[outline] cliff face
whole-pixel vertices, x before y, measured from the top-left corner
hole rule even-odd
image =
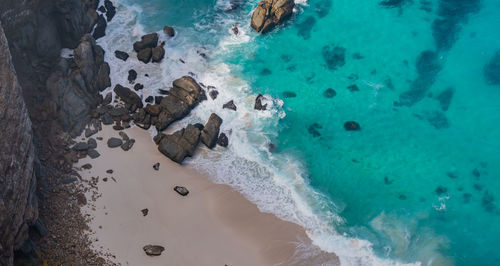
[[[0,238],[0,265],[10,265],[13,261],[13,251],[20,248],[28,235],[28,227],[33,224],[38,216],[38,210],[36,196],[36,181],[34,173],[34,162],[35,156],[31,124],[23,98],[21,88],[11,61],[11,57],[8,45],[3,29],[0,23],[0,125],[2,129],[0,133]]]

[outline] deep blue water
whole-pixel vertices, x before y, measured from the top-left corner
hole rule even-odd
[[[377,257],[436,265],[500,265],[500,255],[497,251],[500,238],[500,169],[500,86],[489,83],[484,74],[486,65],[500,48],[500,2],[496,0],[399,0],[377,1],[310,0],[297,6],[297,11],[290,21],[269,34],[260,37],[249,28],[249,19],[257,1],[243,2],[235,10],[227,11],[229,2],[201,0],[193,1],[126,1],[126,5],[133,5],[144,32],[160,31],[163,25],[171,25],[179,31],[175,39],[167,41],[167,63],[165,76],[169,76],[174,69],[183,75],[192,70],[203,82],[216,82],[223,98],[237,96],[238,114],[223,114],[227,131],[233,128],[236,133],[230,141],[233,150],[238,150],[238,144],[250,146],[257,158],[245,155],[245,163],[232,163],[230,169],[246,165],[238,174],[251,172],[265,164],[282,176],[292,176],[290,165],[299,165],[300,177],[305,179],[307,188],[293,186],[305,201],[306,207],[334,232],[370,242]],[[271,118],[254,118],[253,99],[259,92],[275,99]],[[199,49],[210,55],[203,67],[193,59],[192,68],[177,68],[177,56],[189,58],[186,49]],[[244,184],[221,170],[222,180],[244,190],[244,186],[255,186],[256,178]],[[357,121],[362,128],[358,131],[345,131],[345,121]],[[199,108],[222,112],[221,101]],[[231,36],[231,25],[239,22],[240,36]],[[226,72],[212,79],[221,65],[226,66]],[[252,116],[245,126],[235,120]],[[272,154],[267,151],[269,142],[276,147]],[[317,243],[328,246],[328,238]],[[289,182],[296,179],[283,178],[278,181]],[[308,191],[319,192],[322,196],[312,195]],[[328,250],[336,252],[336,243]],[[231,76],[232,83],[221,77]],[[244,135],[245,141],[235,139]]]

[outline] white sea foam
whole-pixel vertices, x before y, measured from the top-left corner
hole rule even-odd
[[[201,151],[192,159],[187,160],[187,164],[211,176],[214,182],[228,184],[258,206],[261,211],[272,213],[283,219],[303,226],[315,245],[326,251],[336,253],[343,265],[398,265],[401,263],[376,257],[370,242],[340,234],[335,231],[335,225],[343,223],[343,219],[336,214],[337,208],[326,196],[316,191],[308,184],[307,171],[298,159],[289,154],[271,153],[267,147],[277,133],[272,130],[285,115],[281,100],[266,96],[268,107],[267,111],[255,111],[253,107],[256,96],[247,83],[232,72],[229,65],[217,59],[221,54],[228,53],[233,49],[252,41],[248,19],[240,26],[238,35],[233,35],[229,27],[237,21],[229,20],[223,22],[228,28],[227,35],[221,39],[216,47],[201,47],[189,40],[190,29],[178,28],[176,36],[170,39],[159,30],[160,40],[166,42],[166,58],[159,64],[144,64],[138,61],[132,47],[134,41],[139,40],[144,30],[138,22],[137,15],[142,12],[139,6],[126,6],[115,0],[111,0],[117,8],[117,13],[106,29],[106,36],[97,41],[106,51],[105,59],[110,65],[112,86],[102,93],[108,93],[117,84],[128,85],[127,77],[129,69],[134,69],[139,73],[136,82],[144,84],[145,89],[139,93],[143,99],[150,95],[158,95],[158,89],[168,89],[173,80],[189,73],[206,86],[215,86],[220,93],[216,100],[208,99],[195,108],[188,117],[172,125],[170,130],[174,130],[188,123],[205,122],[211,113],[215,112],[223,118],[222,131],[229,136],[230,143],[227,149],[219,147],[209,150],[200,146]],[[114,56],[114,50],[121,50],[129,53],[129,58],[125,63]],[[237,107],[237,112],[221,108],[228,100],[234,100]],[[300,256],[307,255],[311,247],[301,246]],[[213,59],[207,62],[202,53]]]

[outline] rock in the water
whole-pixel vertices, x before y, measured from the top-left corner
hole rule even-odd
[[[345,65],[345,57],[346,49],[342,47],[336,46],[332,44],[333,45],[327,45],[322,48],[322,55],[326,63],[328,69],[332,70],[336,70],[336,69]]]
[[[212,113],[209,119],[205,125],[201,133],[201,141],[209,148],[213,148],[215,145],[219,134],[220,126],[221,125],[223,121],[222,120],[219,116],[214,113]]]
[[[162,62],[160,61],[164,58],[165,52],[165,50],[163,46],[158,46],[152,49],[152,62]]]
[[[489,62],[485,65],[484,70],[484,75],[488,83],[494,85],[499,85],[500,83],[500,51],[497,51]]]
[[[132,69],[128,71],[128,79],[129,83],[133,83],[137,77],[137,72],[133,69]]]
[[[172,27],[168,26],[164,26],[163,30],[166,35],[170,37],[173,37],[175,35],[175,31]]]
[[[146,208],[144,209],[141,210],[141,211],[143,215],[143,216],[147,216],[149,212],[150,211]]]
[[[195,126],[190,124],[185,128],[178,131],[170,135],[164,135],[161,139],[158,146],[158,150],[163,154],[175,162],[180,164],[186,156],[192,156],[199,141],[200,135],[200,130]]]
[[[108,147],[113,148],[121,146],[123,143],[124,142],[120,139],[115,137],[110,137],[112,138],[108,139],[107,143]]]
[[[125,151],[126,151],[130,150],[133,146],[135,142],[135,139],[129,139],[122,143],[121,148]]]
[[[113,4],[110,0],[105,0],[104,3],[104,5],[107,11],[106,14],[107,20],[108,22],[112,20],[112,19],[116,13],[116,9]]]
[[[323,94],[324,96],[324,97],[328,98],[332,98],[336,96],[336,91],[334,89],[330,88],[329,88],[325,90]]]
[[[321,136],[321,133],[318,131],[323,128],[321,125],[317,123],[314,123],[308,127],[308,131],[313,137],[317,137]]]
[[[114,92],[126,103],[131,105],[135,105],[140,108],[142,108],[143,104],[141,98],[134,92],[128,88],[124,87],[119,84],[117,84],[114,89]]]
[[[162,246],[158,245],[147,245],[143,247],[144,252],[148,255],[151,256],[157,256],[161,255],[161,253],[166,249]]]
[[[115,53],[115,57],[124,61],[128,61],[127,60],[129,56],[128,53],[122,51],[116,50]]]
[[[156,162],[153,166],[153,169],[157,171],[159,170],[160,164],[158,161],[157,164]]]
[[[81,142],[77,143],[77,144],[73,146],[73,150],[78,151],[85,151],[89,149],[89,147],[87,143],[85,142]]]
[[[107,105],[111,103],[112,101],[112,93],[110,92],[108,92],[104,98],[102,104],[103,105]]]
[[[259,94],[256,99],[255,102],[254,109],[257,110],[266,110],[267,108],[267,104],[263,104],[263,100],[265,100],[265,97],[263,95]]]
[[[251,27],[255,30],[260,33],[265,33],[270,31],[276,26],[284,22],[288,18],[290,17],[293,11],[294,4],[294,0],[265,0],[260,2],[255,10],[252,15],[251,22]]]
[[[158,42],[158,37],[157,33],[150,33],[152,34],[147,34],[141,37],[141,41],[135,42],[133,45],[133,47],[136,52],[140,52],[142,50],[146,48],[153,48],[157,46]]]
[[[355,84],[351,85],[350,85],[346,88],[351,92],[359,91],[359,87]]]
[[[152,96],[148,96],[145,100],[145,102],[149,103],[153,103],[154,101],[154,97]],[[138,85],[137,83],[136,85]],[[134,87],[135,89],[135,86]]]
[[[443,111],[447,111],[451,102],[452,98],[453,98],[454,90],[453,88],[447,88],[447,89],[441,92],[436,98],[439,102]]]
[[[225,133],[221,133],[218,138],[217,141],[217,143],[219,146],[226,147],[228,146],[228,138]]]
[[[151,60],[152,54],[152,48],[145,48],[141,50],[137,53],[137,56],[138,60],[142,61],[142,62],[147,64]]]
[[[105,36],[105,31],[107,24],[106,20],[102,14],[98,17],[97,21],[96,26],[92,35],[94,38],[96,40],[104,36]]]
[[[345,130],[350,131],[357,131],[361,129],[360,125],[357,122],[353,121],[347,121],[349,122],[345,122],[344,125]]]
[[[184,187],[180,186],[176,186],[174,187],[174,191],[175,191],[181,195],[182,196],[187,196],[189,193],[188,189]]]
[[[233,100],[232,100],[228,102],[224,104],[223,103],[223,108],[225,109],[229,109],[234,111],[238,110],[237,109],[236,105],[235,105]]]
[[[87,151],[87,155],[92,159],[98,158],[100,155],[95,149],[91,149]]]
[[[215,100],[217,97],[219,93],[216,89],[211,89],[209,92],[209,96],[213,99],[211,100]]]
[[[297,96],[296,93],[290,91],[286,91],[282,93],[283,97],[286,98],[295,98]]]

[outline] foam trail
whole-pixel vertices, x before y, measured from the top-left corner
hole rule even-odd
[[[169,132],[189,123],[205,122],[213,111],[223,118],[222,131],[229,136],[230,143],[228,149],[217,147],[212,151],[202,147],[195,157],[187,161],[188,165],[208,174],[214,182],[228,184],[258,206],[261,211],[272,213],[283,219],[303,226],[315,245],[325,251],[335,253],[343,265],[401,265],[401,263],[376,257],[371,242],[339,234],[335,230],[335,226],[344,222],[336,213],[337,208],[332,201],[309,186],[305,169],[298,159],[289,154],[276,154],[268,151],[268,145],[278,132],[272,130],[286,114],[281,107],[282,101],[268,96],[268,111],[253,111],[255,95],[249,85],[236,75],[233,68],[220,59],[226,54],[252,41],[248,19],[241,25],[238,36],[231,34],[230,28],[237,20],[229,18],[221,22],[228,30],[214,47],[201,47],[189,38],[204,26],[198,25],[196,29],[184,28],[176,28],[177,35],[171,39],[159,30],[160,41],[166,41],[166,52],[164,60],[160,64],[154,63],[144,64],[137,59],[131,45],[145,33],[138,21],[138,16],[142,11],[138,5],[127,6],[115,0],[111,0],[117,8],[117,13],[106,29],[106,36],[96,41],[106,50],[105,59],[110,65],[112,86],[102,93],[109,93],[116,84],[128,85],[128,70],[134,69],[139,73],[136,82],[144,84],[144,90],[139,92],[143,100],[150,95],[158,95],[158,89],[168,89],[173,80],[189,73],[206,86],[215,86],[220,93],[216,100],[208,99],[194,109],[189,116],[171,126]],[[125,63],[114,56],[114,50],[121,50],[129,53],[130,57]],[[222,105],[232,99],[238,108],[237,112],[222,109]],[[302,246],[300,254],[304,257],[312,247]],[[223,2],[219,6],[227,6]]]

